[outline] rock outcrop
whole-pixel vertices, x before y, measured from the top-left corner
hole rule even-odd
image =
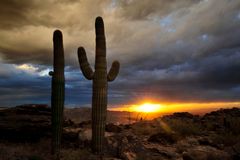
[[[45,137],[50,136],[51,128],[51,109],[46,105],[38,105],[33,104],[29,105],[23,105],[12,108],[1,110],[0,111],[0,140],[15,141],[23,142],[26,141],[36,141],[43,137]]]
[[[99,159],[108,160],[112,159],[119,160],[135,160],[139,159],[150,160],[224,160],[236,160],[240,159],[240,147],[239,140],[240,134],[238,125],[240,121],[240,109],[235,108],[231,109],[226,109],[212,112],[201,117],[185,113],[178,113],[149,121],[140,121],[136,123],[124,125],[117,125],[110,123],[106,125],[104,148],[103,155],[97,156],[91,153],[91,121],[85,121],[78,123],[70,119],[64,120],[63,141],[63,148],[62,157],[66,157],[73,154],[80,155],[86,160],[92,160]],[[38,141],[49,141],[51,134],[51,109],[45,105],[24,105],[16,107],[0,110],[0,148],[6,143],[16,144],[21,145],[21,141],[26,146],[27,143],[31,144],[38,143]],[[49,150],[44,150],[44,147],[39,146],[43,150],[37,155],[50,155]],[[219,121],[225,116],[225,121]],[[213,128],[217,125],[217,129]],[[44,156],[40,157],[44,160]],[[0,151],[0,158],[2,156]],[[66,154],[68,150],[68,156]]]

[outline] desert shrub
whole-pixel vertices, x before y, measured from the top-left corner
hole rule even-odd
[[[61,155],[62,159],[61,157],[61,160],[84,160],[88,159],[88,158],[91,154],[88,150],[84,149],[72,150],[74,149],[64,149],[66,150],[62,150]]]
[[[213,144],[219,144],[217,145],[223,144],[225,146],[232,146],[236,144],[236,143],[240,141],[240,135],[236,135],[231,133],[221,133],[223,134],[219,134],[213,135],[210,137],[213,142]]]
[[[177,142],[179,138],[179,136],[177,134],[169,132],[159,132],[159,133],[151,135],[148,140],[150,142],[156,143],[167,144],[172,144]]]
[[[28,160],[45,160],[43,158],[35,155],[31,155],[33,156],[29,156]]]
[[[211,153],[207,156],[207,160],[230,160],[231,159],[229,155],[227,154],[217,155],[219,154],[213,152]]]
[[[197,135],[201,134],[201,130],[202,131],[199,125],[190,120],[173,119],[170,119],[165,122],[172,131],[182,136]]]
[[[137,155],[136,160],[143,160],[150,159],[147,157],[149,156],[144,153],[141,153]]]
[[[18,143],[16,146],[16,143],[5,142],[1,142],[0,145],[0,160],[12,160],[19,159],[38,160],[46,160],[51,159],[50,146],[51,146],[50,143],[49,139],[43,139],[37,143]]]
[[[228,128],[230,132],[236,135],[240,135],[240,117],[229,117],[229,119],[228,117],[226,121],[229,123],[229,128]]]
[[[154,121],[148,122],[147,121],[139,122],[133,125],[133,132],[138,135],[151,135],[156,134],[160,132],[163,133],[163,132],[170,133],[175,133],[181,136],[198,135],[202,133],[202,130],[199,124],[197,123],[195,123],[191,120],[173,119],[169,119],[161,120],[163,119],[159,119]]]
[[[210,122],[206,122],[205,121],[204,126],[207,131],[214,131],[216,127],[215,128],[215,123]]]
[[[133,132],[137,135],[151,135],[155,133],[158,133],[160,130],[160,126],[152,125],[152,123],[151,122],[143,121],[141,122],[139,122],[135,124],[132,126]]]

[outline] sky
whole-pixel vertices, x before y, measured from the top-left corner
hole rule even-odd
[[[201,103],[224,102],[240,102],[240,0],[234,0],[131,0],[10,0],[0,0],[0,106],[12,106],[29,103],[41,103],[50,104],[51,90],[51,77],[47,75],[52,68],[53,48],[52,37],[54,29],[60,29],[63,33],[65,56],[65,63],[66,93],[65,102],[66,106],[91,106],[91,99],[92,81],[86,80],[79,69],[77,50],[78,46],[84,46],[90,63],[93,68],[95,57],[95,34],[94,25],[96,16],[100,16],[104,18],[107,46],[107,54],[108,70],[115,59],[121,63],[120,73],[114,82],[109,82],[108,99],[109,107],[113,107],[136,103],[145,99],[169,103]]]

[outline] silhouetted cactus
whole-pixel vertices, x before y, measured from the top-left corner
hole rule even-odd
[[[95,68],[95,72],[92,70],[87,60],[87,57],[85,51],[83,47],[79,47],[78,50],[78,55],[80,66],[81,69],[84,76],[89,80],[93,80],[93,84],[92,107],[92,148],[93,152],[100,153],[102,152],[103,142],[104,138],[105,128],[107,109],[107,81],[113,81],[116,77],[119,71],[120,65],[118,61],[114,61],[108,74],[107,73],[106,50],[106,46],[104,30],[104,25],[103,20],[101,17],[97,17],[95,22],[96,38],[96,49]]]
[[[54,66],[53,64],[54,71],[49,72],[49,75],[53,76],[52,77],[52,94],[51,98],[52,118],[52,152],[57,160],[58,158],[59,160],[59,156],[61,144],[62,129],[63,123],[63,119],[64,99],[65,86],[64,69],[64,53],[62,35],[61,31],[57,30],[56,30],[53,35],[53,44],[54,50],[53,48],[54,60],[53,59]]]

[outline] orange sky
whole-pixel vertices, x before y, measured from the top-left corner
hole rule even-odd
[[[145,101],[137,104],[133,104],[125,105],[121,107],[115,107],[110,109],[110,110],[115,111],[132,111],[130,112],[138,111],[157,112],[163,113],[176,112],[186,111],[189,112],[208,111],[221,108],[225,108],[240,107],[240,102],[204,102],[198,103],[194,102],[182,103],[184,102],[178,103],[162,103],[149,101]],[[156,109],[155,110],[152,108],[156,107]]]

